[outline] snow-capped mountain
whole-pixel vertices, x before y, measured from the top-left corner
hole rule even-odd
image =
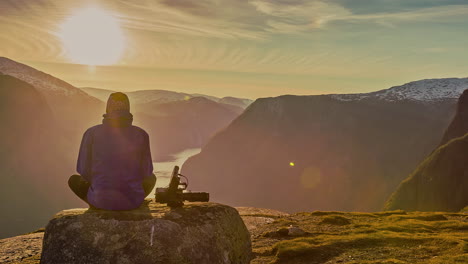
[[[69,96],[79,95],[84,96],[88,96],[84,92],[70,84],[53,76],[28,66],[4,57],[0,57],[0,73],[12,76],[30,84],[40,91],[44,93],[52,93]]]
[[[366,99],[376,99],[388,101],[398,101],[407,100],[429,102],[450,99],[457,99],[462,94],[464,90],[468,89],[468,78],[446,78],[442,79],[429,79],[411,82],[400,86],[395,86],[388,89],[378,91],[369,93],[351,94],[338,94],[330,95],[334,98],[343,101],[356,101]]]

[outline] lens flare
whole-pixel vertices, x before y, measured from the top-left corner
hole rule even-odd
[[[300,180],[301,184],[304,188],[311,189],[316,188],[321,181],[322,179],[322,174],[320,169],[315,167],[308,167],[306,168],[305,168],[300,177]]]

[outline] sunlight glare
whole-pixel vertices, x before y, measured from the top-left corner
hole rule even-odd
[[[60,28],[59,36],[67,55],[74,63],[90,65],[112,65],[119,61],[125,48],[125,40],[124,35],[120,27],[118,20],[108,12],[102,9],[95,7],[83,9],[78,11],[64,21]]]

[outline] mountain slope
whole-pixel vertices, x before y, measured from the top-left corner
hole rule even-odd
[[[458,102],[457,111],[455,116],[453,120],[445,132],[440,145],[443,145],[447,143],[451,140],[455,138],[461,137],[467,133],[468,133],[468,90],[465,90],[461,96]]]
[[[463,137],[457,138],[442,146],[429,156],[398,188],[388,201],[385,208],[389,210],[397,209],[401,209],[413,211],[459,211],[468,205],[468,164],[467,160],[468,154],[468,134]]]
[[[182,172],[192,178],[191,187],[210,192],[214,200],[238,206],[264,207],[288,211],[311,210],[351,210],[370,211],[380,209],[389,195],[398,185],[437,144],[454,111],[456,101],[451,92],[442,93],[433,100],[426,96],[421,100],[411,100],[406,97],[397,100],[389,90],[403,91],[405,87],[424,87],[424,83],[428,83],[428,89],[444,87],[451,90],[455,87],[468,85],[468,79],[444,80],[423,81],[353,98],[348,95],[298,96],[283,96],[258,100],[248,107],[244,113],[209,141],[200,154],[191,158],[183,165]],[[384,93],[391,97],[381,97]]]
[[[32,86],[11,76],[0,74],[0,122],[3,126],[0,130],[0,198],[1,202],[0,207],[2,214],[0,218],[0,238],[36,229],[46,224],[50,216],[57,210],[73,205],[78,205],[69,192],[66,183],[71,164],[66,152],[70,145],[63,135],[61,129],[56,122],[50,109],[43,95]]]
[[[69,96],[77,95],[85,97],[87,96],[84,92],[63,81],[43,72],[37,70],[29,66],[20,63],[10,59],[4,57],[0,57],[0,72],[5,75],[9,75],[28,83],[32,85],[36,88],[41,92],[46,94],[53,93],[58,95]]]
[[[51,109],[54,117],[71,141],[79,143],[80,138],[82,134],[87,128],[100,122],[105,108],[104,104],[100,101],[68,83],[57,78],[28,66],[0,56],[0,73],[12,76],[21,80],[33,86],[43,95]],[[76,147],[70,151],[78,150]]]

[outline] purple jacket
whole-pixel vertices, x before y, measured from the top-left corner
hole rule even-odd
[[[143,178],[152,175],[153,168],[149,144],[149,136],[143,129],[132,125],[133,118],[130,113],[105,115],[104,116],[103,124],[92,127],[85,132],[81,143],[77,165],[77,172],[85,179],[91,183],[87,196],[88,202],[98,208],[109,210],[130,210],[139,207],[143,201],[145,197],[144,191],[142,186]]]

